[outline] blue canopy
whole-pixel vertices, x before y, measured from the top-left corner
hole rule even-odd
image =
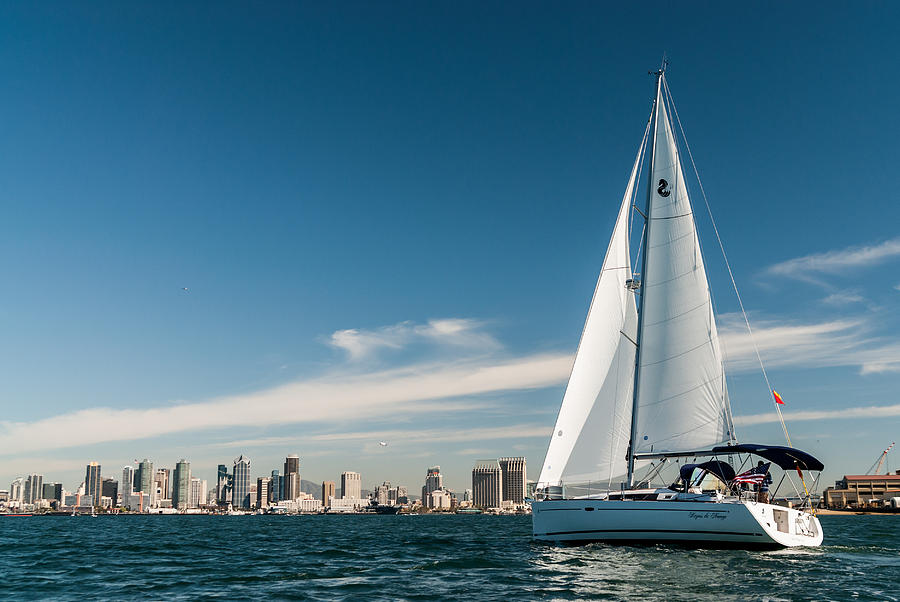
[[[712,474],[724,482],[727,483],[733,480],[735,476],[735,472],[732,466],[723,461],[715,460],[712,460],[698,464],[686,464],[681,466],[680,471],[680,475],[685,482],[690,479],[694,469],[699,469],[704,470]]]
[[[784,470],[791,469],[798,467],[807,470],[820,471],[824,469],[823,463],[809,454],[797,449],[785,446],[764,445],[756,444],[737,444],[728,446],[720,446],[713,448],[713,452],[718,454],[739,453],[747,453],[759,456],[774,463]]]

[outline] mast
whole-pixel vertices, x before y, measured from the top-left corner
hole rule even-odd
[[[654,73],[656,77],[657,90],[652,112],[652,124],[651,152],[647,178],[647,196],[645,212],[646,227],[642,243],[640,300],[637,325],[636,349],[630,437],[627,455],[627,487],[632,488],[634,479],[634,468],[637,428],[640,373],[642,350],[644,304],[646,289],[646,274],[649,238],[651,225],[651,214],[650,214],[653,186],[659,107],[659,103],[661,99],[661,84],[666,64],[665,60],[660,69]]]

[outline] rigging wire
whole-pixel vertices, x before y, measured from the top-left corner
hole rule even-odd
[[[720,235],[716,224],[697,168],[676,107],[671,95],[667,82],[663,80],[667,97],[675,115],[687,151],[705,204],[730,278],[748,331],[749,336],[762,372],[766,385],[780,421],[788,446],[792,446],[784,418],[778,404],[774,402],[773,389],[769,379],[745,309]]]

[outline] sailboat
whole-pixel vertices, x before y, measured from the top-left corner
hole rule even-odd
[[[771,548],[820,545],[824,533],[811,505],[803,474],[823,471],[822,463],[806,452],[788,446],[739,443],[735,435],[725,377],[725,363],[719,342],[710,291],[674,127],[664,64],[656,74],[656,96],[612,233],[532,503],[534,539],[567,544],[594,542],[674,542],[693,545]],[[783,470],[779,485],[799,477],[807,494],[798,508],[772,504],[760,490],[772,480],[769,468]],[[631,229],[641,227],[639,251],[640,272],[633,271],[630,254]],[[636,197],[646,162],[646,200],[640,208]],[[675,478],[666,486],[653,486],[666,472],[677,467]]]

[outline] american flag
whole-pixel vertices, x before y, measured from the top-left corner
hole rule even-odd
[[[771,463],[766,463],[766,464],[759,466],[735,476],[732,482],[735,483],[746,483],[759,484],[763,483],[769,470]]]

